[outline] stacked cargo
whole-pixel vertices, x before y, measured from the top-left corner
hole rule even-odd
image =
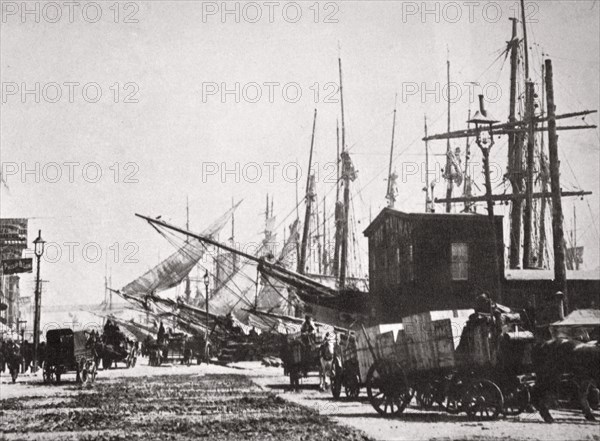
[[[369,369],[374,362],[369,346],[368,342],[370,342],[373,348],[380,358],[397,358],[396,351],[396,347],[394,333],[400,333],[403,327],[402,324],[397,324],[393,325],[378,325],[364,329],[367,335],[367,338],[362,331],[357,332],[356,343],[356,349],[360,378],[364,383]]]
[[[455,350],[460,342],[460,338],[469,316],[475,311],[471,310],[451,310],[449,311],[434,311],[413,315],[402,319],[404,327],[403,332],[398,334],[397,345],[399,354],[406,360],[404,364],[407,370],[427,370],[454,367],[457,363],[455,356]]]
[[[368,370],[374,361],[368,345],[367,338],[371,343],[377,356],[383,359],[390,359],[396,361],[407,371],[419,371],[451,368],[459,364],[455,351],[460,343],[461,335],[471,314],[475,311],[473,309],[461,310],[431,311],[402,318],[402,323],[395,324],[379,325],[365,329],[367,336],[362,332],[357,333],[357,355],[361,380],[365,381]]]

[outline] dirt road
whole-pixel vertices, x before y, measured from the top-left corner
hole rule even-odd
[[[261,367],[251,363],[240,363],[238,367],[245,367],[256,383],[275,391],[284,399],[313,409],[337,422],[366,432],[370,437],[380,440],[486,440],[490,439],[555,441],[560,440],[600,440],[600,423],[587,422],[580,412],[552,411],[557,423],[551,425],[544,423],[538,413],[530,413],[491,422],[476,422],[468,420],[465,414],[452,415],[439,411],[422,411],[416,408],[408,408],[400,418],[386,419],[378,415],[370,405],[363,389],[358,400],[333,400],[330,393],[318,391],[318,378],[306,378],[301,392],[291,392],[287,390],[288,379],[282,375],[282,369]],[[596,416],[600,421],[600,413],[596,412]]]
[[[314,439],[325,440],[368,440],[366,436],[355,429],[339,425],[315,411],[287,401],[254,383],[249,376],[242,374],[240,370],[215,366],[202,365],[186,367],[176,366],[153,367],[141,366],[128,370],[120,369],[100,372],[96,384],[81,386],[74,383],[74,375],[65,375],[62,385],[43,385],[39,376],[21,377],[17,384],[9,384],[6,376],[1,377],[0,392],[0,418],[4,440],[83,440],[87,441],[114,440],[188,440],[201,438],[219,441],[242,440],[284,440],[295,441]]]
[[[264,367],[252,361],[223,367],[214,365],[149,367],[143,364],[129,370],[121,369],[100,372],[96,384],[88,388],[74,384],[74,376],[65,376],[65,383],[57,386],[42,385],[40,377],[22,376],[14,386],[6,375],[0,376],[0,419],[5,440],[44,440],[48,439],[83,440],[186,440],[206,437],[217,440],[249,439],[254,440],[282,439],[287,441],[304,440],[348,440],[369,439],[392,440],[489,440],[494,439],[523,440],[600,440],[600,424],[588,422],[574,412],[554,412],[557,424],[546,425],[536,413],[494,422],[471,422],[461,415],[454,416],[439,412],[426,412],[411,408],[400,418],[385,419],[377,415],[364,397],[356,401],[334,401],[329,392],[318,392],[316,377],[308,378],[300,392],[287,392],[288,379],[282,375],[282,368]]]

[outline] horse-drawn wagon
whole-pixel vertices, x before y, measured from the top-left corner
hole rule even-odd
[[[182,333],[173,333],[166,338],[163,347],[163,361],[176,363],[176,362],[188,364],[191,358],[189,351],[186,355],[187,343],[187,336]]]
[[[126,368],[134,367],[137,361],[138,349],[138,345],[136,337],[126,329],[120,327],[108,320],[101,337],[101,341],[96,344],[98,356],[102,361],[103,368],[107,370],[118,363],[124,363]]]
[[[329,379],[332,378],[332,393],[339,398],[341,383],[335,381],[341,371],[341,360],[336,349],[337,343],[334,328],[324,325],[318,328],[317,332],[308,334],[299,332],[282,335],[283,341],[281,351],[281,357],[284,369],[284,374],[289,376],[290,386],[295,389],[299,387],[301,378],[307,377],[310,372],[318,372],[320,377],[320,385],[322,389],[328,387]]]
[[[94,341],[90,332],[86,331],[74,331],[68,328],[62,329],[49,330],[46,334],[46,351],[42,369],[44,382],[49,383],[60,383],[62,375],[71,372],[75,372],[77,382],[94,382],[96,375],[95,352]]]
[[[428,408],[436,405],[450,413],[466,412],[470,417],[480,419],[494,419],[502,415],[515,415],[529,407],[529,392],[527,384],[531,379],[531,348],[533,344],[533,335],[520,327],[519,315],[506,310],[497,314],[473,313],[473,310],[422,313],[403,319],[403,324],[392,331],[378,333],[372,328],[363,330],[362,335],[357,339],[358,377],[366,387],[370,402],[378,413],[389,416],[401,414],[414,397],[419,405]]]

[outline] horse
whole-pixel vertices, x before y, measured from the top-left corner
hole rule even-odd
[[[574,382],[577,386],[578,392],[578,400],[586,419],[590,421],[595,421],[589,402],[589,389],[600,385],[600,346],[597,340],[586,343],[577,340],[563,338],[554,339],[537,344],[533,349],[532,354],[533,367],[536,375],[536,382],[532,391],[532,402],[546,423],[552,423],[554,420],[548,409],[548,399],[551,394],[557,394],[562,375],[567,374],[572,375]]]
[[[322,392],[330,387],[331,379],[333,375],[333,365],[336,354],[336,340],[335,335],[327,333],[324,340],[319,347],[319,367],[320,381],[319,388]]]

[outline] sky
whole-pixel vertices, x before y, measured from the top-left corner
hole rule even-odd
[[[508,119],[509,62],[499,55],[510,38],[511,18],[517,10],[518,2],[402,2],[398,1],[284,2],[194,2],[190,1],[80,2],[70,10],[66,2],[1,2],[0,77],[2,83],[0,137],[2,170],[1,217],[29,217],[30,243],[40,228],[48,246],[42,265],[45,305],[101,302],[107,268],[114,288],[120,288],[174,251],[170,244],[133,213],[156,215],[179,225],[186,223],[186,199],[189,199],[190,229],[199,232],[229,208],[233,200],[244,200],[236,214],[236,239],[243,244],[258,240],[264,227],[264,197],[271,195],[281,228],[295,218],[296,171],[299,167],[299,193],[304,192],[314,108],[317,112],[314,156],[319,200],[325,195],[332,207],[336,150],[336,123],[340,118],[338,56],[342,58],[346,140],[358,173],[353,192],[358,241],[369,222],[385,205],[386,181],[394,105],[397,111],[393,168],[399,173],[397,209],[410,212],[424,211],[424,119],[427,115],[429,134],[446,131],[446,59],[450,59],[452,88],[451,129],[465,128],[469,108],[476,111],[476,94],[485,93],[488,110],[500,120]],[[527,1],[531,77],[538,85],[544,56],[553,60],[557,113],[599,108],[599,4],[594,1]],[[598,129],[559,133],[562,188],[600,191]],[[577,214],[577,243],[585,247],[585,269],[596,269],[599,261],[597,195],[583,199],[564,199],[565,229],[571,230],[573,206]],[[495,192],[510,191],[501,178],[506,168],[506,139],[498,141],[491,152]],[[445,142],[430,143],[430,167],[436,180],[444,160]],[[481,155],[472,145],[473,174],[482,191]],[[33,274],[22,276],[22,296],[34,290]],[[571,124],[598,124],[598,115],[594,114]],[[497,213],[508,214],[507,206],[497,206]],[[464,140],[452,144],[464,150]],[[434,196],[441,196],[441,181]]]

